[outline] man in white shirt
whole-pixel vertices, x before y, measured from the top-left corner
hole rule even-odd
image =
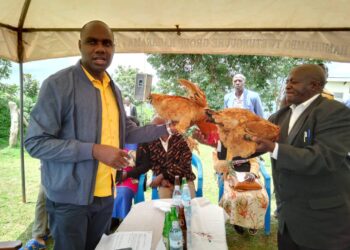
[[[229,93],[224,96],[224,108],[240,108],[247,109],[259,116],[264,118],[264,114],[261,101],[259,94],[253,91],[249,90],[245,88],[246,77],[242,74],[235,74],[232,79],[233,91]]]
[[[317,65],[308,64],[296,67],[290,72],[286,86],[286,95],[288,106],[284,107],[271,116],[269,120],[281,127],[280,139],[277,143],[259,138],[253,138],[258,144],[257,150],[261,152],[271,152],[272,170],[275,187],[279,222],[278,243],[279,249],[297,250],[316,249],[350,249],[350,159],[349,155],[350,147],[350,110],[340,103],[321,96],[326,81],[324,71]]]
[[[127,116],[132,116],[136,118],[137,118],[137,112],[136,108],[131,102],[129,97],[125,97],[123,102],[125,111]]]

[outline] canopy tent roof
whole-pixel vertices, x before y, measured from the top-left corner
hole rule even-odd
[[[350,10],[350,0],[320,0],[316,1],[300,0],[182,0],[175,1],[169,0],[110,0],[90,1],[68,0],[1,0],[0,7],[0,56],[18,62],[24,62],[42,59],[79,55],[77,42],[79,38],[79,30],[86,22],[97,19],[105,22],[113,29],[116,40],[116,52],[169,53],[192,53],[273,55],[318,58],[339,61],[350,62],[350,24],[348,17]]]

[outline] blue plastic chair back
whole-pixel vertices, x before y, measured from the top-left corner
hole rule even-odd
[[[270,234],[271,230],[271,190],[271,178],[269,174],[267,173],[264,162],[261,159],[259,162],[260,173],[261,172],[264,178],[265,184],[265,188],[267,192],[269,200],[269,202],[265,217],[265,234],[268,235]]]
[[[134,203],[137,204],[137,203],[145,201],[144,191],[145,175],[146,174],[141,174],[143,175],[140,175],[139,179],[137,192],[134,197]]]
[[[203,195],[203,167],[200,159],[197,155],[193,154],[192,155],[192,166],[196,168],[197,170],[197,184],[196,197],[202,197]]]
[[[267,173],[264,162],[265,161],[259,160],[259,168],[262,175],[264,177],[265,187],[266,190],[269,198],[269,202],[267,210],[265,215],[264,228],[265,235],[269,235],[271,231],[271,183],[271,178],[269,174]],[[224,185],[222,175],[218,174],[217,175],[218,182],[219,188],[219,202],[224,192]]]

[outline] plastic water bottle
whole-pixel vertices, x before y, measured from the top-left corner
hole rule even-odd
[[[189,249],[191,244],[191,218],[192,214],[191,207],[191,196],[189,188],[187,183],[184,183],[183,185],[182,192],[182,196],[181,198],[184,209],[186,224],[186,230],[187,228],[186,235],[186,239],[187,249]]]
[[[175,184],[172,198],[172,202],[175,207],[176,205],[177,214],[179,211],[179,209],[181,205],[181,199],[182,195],[181,197],[180,183],[179,176],[175,176]]]
[[[178,221],[173,221],[172,223],[172,227],[170,231],[169,236],[170,250],[183,250],[183,238],[181,229],[180,229]]]
[[[186,224],[189,225],[190,225],[191,219],[191,196],[189,188],[187,183],[186,182],[183,186],[181,198],[181,201],[185,211]]]

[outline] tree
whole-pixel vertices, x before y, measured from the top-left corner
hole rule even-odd
[[[23,83],[24,81],[24,87],[23,91],[24,99],[23,115],[26,120],[29,120],[30,113],[34,106],[37,100],[39,89],[39,81],[34,79],[33,79],[31,74],[24,74]]]
[[[116,83],[121,89],[122,94],[125,98],[127,96],[129,97],[131,102],[136,106],[139,120],[141,125],[143,125],[149,123],[154,113],[152,108],[144,102],[135,100],[135,92],[136,76],[139,71],[137,68],[118,66],[118,67],[115,71],[115,75],[114,80]]]
[[[129,96],[132,103],[135,103],[134,92],[135,94],[135,84],[136,74],[138,73],[138,69],[130,67],[118,66],[118,67],[115,71],[115,75],[114,80],[119,87],[121,88],[122,94],[125,98],[125,96]]]
[[[0,83],[0,120],[1,124],[0,135],[1,140],[0,143],[3,144],[7,141],[9,142],[9,146],[12,147],[16,145],[18,140],[19,120],[19,89],[18,84],[8,84]],[[29,117],[29,115],[37,99],[39,88],[39,84],[37,80],[33,79],[30,74],[25,74],[24,77],[24,123],[26,126],[26,121]],[[10,75],[11,71],[11,63],[7,60],[0,59],[0,79],[8,79]]]
[[[13,96],[13,93],[16,93],[16,89],[13,88],[13,86],[8,86],[5,84],[1,83],[2,79],[8,79],[11,73],[11,64],[9,60],[1,59],[0,59],[0,125],[1,123],[0,130],[0,145],[3,144],[7,143],[9,134],[10,122],[10,114],[8,104],[8,100],[10,99],[11,101],[11,96]]]
[[[9,60],[3,59],[0,58],[0,80],[4,79],[8,79],[10,77],[11,71],[11,62]]]
[[[280,92],[281,84],[291,68],[295,65],[308,62],[309,63],[322,62],[318,60],[299,59],[282,57],[252,56],[216,55],[178,54],[150,54],[147,61],[156,69],[160,79],[158,86],[157,91],[169,94],[184,94],[184,90],[177,84],[177,79],[184,78],[197,83],[206,93],[208,102],[210,107],[216,109],[221,109],[223,106],[223,97],[232,87],[232,75],[236,73],[241,73],[247,77],[246,88],[259,92],[262,99],[266,111],[271,112],[276,106],[276,102]]]

